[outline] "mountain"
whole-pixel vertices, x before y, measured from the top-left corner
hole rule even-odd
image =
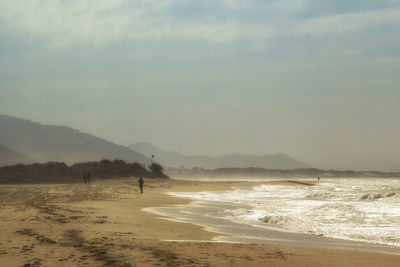
[[[35,161],[17,152],[2,145],[0,145],[0,166],[13,165],[20,163],[31,163]]]
[[[64,126],[55,126],[45,125],[18,118],[2,115],[0,115],[0,144],[19,152],[39,162],[54,161],[61,161],[70,164],[85,161],[95,161],[103,159],[121,159],[130,162],[136,162],[144,164],[148,164],[152,161],[143,155],[126,147],[118,145],[98,137]]]
[[[357,171],[347,170],[343,171],[331,170],[324,170],[313,168],[289,169],[285,170],[279,169],[270,169],[249,167],[251,168],[227,168],[211,169],[213,170],[194,168],[190,169],[172,168],[168,168],[168,174],[173,177],[192,178],[245,178],[265,178],[269,177],[274,178],[279,177],[292,179],[294,177],[314,178],[321,177],[321,179],[330,178],[368,178],[366,177],[375,178],[389,178],[400,177],[400,172],[391,172],[369,171]],[[298,181],[290,181],[294,183],[302,183]]]
[[[255,155],[231,154],[218,157],[204,156],[202,155],[190,156],[177,152],[168,152],[160,149],[151,144],[142,142],[138,142],[128,147],[149,157],[154,156],[154,160],[164,166],[169,167],[179,168],[182,166],[186,168],[201,167],[209,169],[225,168],[229,168],[233,167],[238,168],[243,168],[254,167],[270,169],[290,169],[309,168],[311,167],[284,154],[263,155],[259,156]]]

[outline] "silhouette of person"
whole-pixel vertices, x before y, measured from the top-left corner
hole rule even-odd
[[[83,177],[83,181],[85,184],[89,184],[91,181],[91,176],[90,172],[85,172],[84,174],[83,172],[82,179]]]
[[[318,177],[318,181],[320,181],[320,177]]]
[[[140,193],[143,193],[143,189],[144,181],[142,177],[140,177],[140,179],[138,181],[139,186],[140,190]]]

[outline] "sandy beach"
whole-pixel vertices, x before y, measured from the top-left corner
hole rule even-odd
[[[170,196],[164,193],[172,191],[179,192],[218,190],[227,190],[234,186],[253,186],[251,182],[211,182],[185,181],[169,179],[145,179],[144,195],[139,193],[136,178],[107,181],[96,181],[90,185],[80,184],[0,185],[0,266],[190,266],[369,266],[400,266],[400,255],[355,249],[321,248],[314,246],[292,246],[288,244],[250,244],[215,242],[214,238],[222,234],[207,231],[196,224],[178,222],[155,214],[143,211],[143,208],[189,204],[190,200]]]

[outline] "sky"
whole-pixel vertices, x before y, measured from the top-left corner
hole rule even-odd
[[[66,125],[125,146],[138,141],[149,142],[163,149],[179,151],[188,154],[220,155],[229,153],[262,154],[285,153],[316,168],[337,169],[400,171],[400,0],[249,0],[245,1],[233,0],[112,0],[0,0],[0,113],[52,125]]]

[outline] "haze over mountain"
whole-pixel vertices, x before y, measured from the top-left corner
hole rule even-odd
[[[126,147],[118,145],[98,137],[64,126],[55,126],[45,125],[18,118],[2,115],[0,115],[0,144],[20,153],[39,162],[54,161],[61,161],[69,164],[84,161],[92,161],[104,159],[121,159],[130,162],[135,162],[147,164],[152,160],[137,152],[133,151]],[[8,152],[11,160],[14,157]]]
[[[0,144],[0,166],[11,165],[17,164],[20,163],[31,163],[34,161],[33,160],[19,153]]]
[[[43,1],[3,0],[0,5],[0,113],[53,125],[64,125],[100,136],[115,143],[127,145],[134,141],[149,141],[169,151],[175,150],[186,154],[219,155],[238,152],[255,155],[282,152],[322,169],[400,171],[400,89],[400,0],[304,0],[298,1],[276,0],[163,1],[101,0],[94,1],[64,0]]]
[[[172,167],[179,168],[183,166],[186,168],[201,167],[209,169],[224,168],[231,168],[229,167],[241,168],[254,167],[270,169],[289,169],[310,168],[307,164],[298,161],[284,154],[260,155],[230,154],[216,157],[201,155],[194,155],[192,156],[173,151],[169,152],[163,150],[151,144],[143,142],[138,142],[128,147],[149,157],[153,155],[155,161],[167,167]]]

